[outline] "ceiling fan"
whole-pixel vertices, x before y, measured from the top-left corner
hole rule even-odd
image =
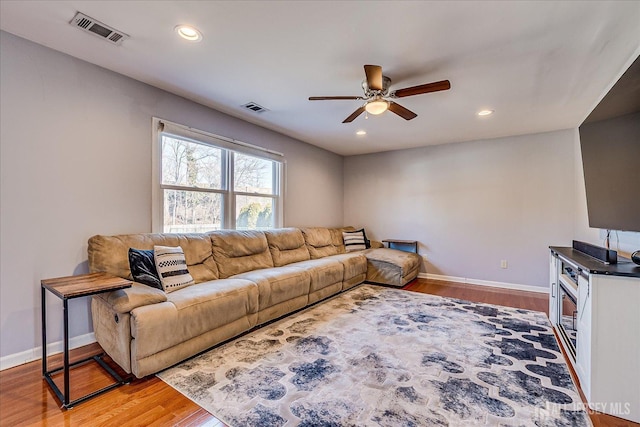
[[[382,74],[382,67],[377,65],[364,65],[366,78],[362,83],[362,87],[364,91],[364,96],[341,96],[309,97],[309,101],[322,100],[362,100],[366,102],[341,123],[350,123],[361,114],[366,111],[367,113],[375,115],[380,114],[388,110],[398,115],[406,120],[411,120],[418,115],[390,99],[400,98],[410,96],[450,89],[450,82],[446,80],[419,85],[393,91],[388,90],[391,84],[391,79]]]

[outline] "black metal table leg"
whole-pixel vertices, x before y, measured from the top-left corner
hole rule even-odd
[[[68,312],[68,299],[63,297],[64,332],[64,398],[64,405],[66,408],[69,404],[70,399],[69,372],[69,335]]]
[[[46,327],[46,289],[43,287],[41,287],[41,311],[42,343],[42,373],[45,377],[47,373],[47,350]]]

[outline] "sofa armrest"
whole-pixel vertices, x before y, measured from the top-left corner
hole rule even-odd
[[[121,313],[128,313],[132,310],[138,307],[159,303],[167,301],[167,297],[164,291],[149,286],[133,282],[132,287],[96,295],[95,297],[100,298],[116,312]]]
[[[385,247],[383,243],[379,241],[374,240],[370,240],[370,248],[383,248]]]

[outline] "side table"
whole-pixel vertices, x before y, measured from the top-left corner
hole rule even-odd
[[[418,253],[418,241],[412,240],[384,239],[386,240],[382,240],[383,243],[387,243],[389,249],[393,248],[396,249],[403,250],[402,247],[412,247],[414,250],[406,252],[411,252]]]
[[[104,353],[71,363],[69,359],[69,318],[68,301],[75,298],[84,297],[110,291],[131,287],[133,282],[105,273],[89,274],[41,280],[42,328],[42,346],[43,350],[42,365],[43,376],[62,403],[62,407],[69,409],[75,405],[128,382],[122,378],[109,366],[103,360]],[[46,308],[46,290],[63,300],[64,337],[63,366],[59,368],[49,371],[47,367]],[[74,400],[70,401],[70,391],[69,372],[71,368],[94,360],[114,378],[116,382],[106,387]],[[64,380],[64,394],[52,379],[52,375],[63,370]]]

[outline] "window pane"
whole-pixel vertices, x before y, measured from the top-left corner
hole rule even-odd
[[[214,230],[222,229],[222,203],[223,199],[221,194],[213,193],[190,191],[164,190],[164,232],[169,233],[181,233],[204,232]]]
[[[259,158],[239,153],[235,153],[234,158],[234,191],[243,192],[267,194],[274,194],[273,183],[273,161]]]
[[[273,203],[274,199],[267,197],[243,196],[236,196],[236,229],[240,230],[253,229],[265,229],[274,228]]]
[[[211,146],[191,142],[163,135],[162,140],[162,184],[169,185],[178,185],[191,187],[221,189],[222,185],[221,173],[222,169],[222,150]]]

